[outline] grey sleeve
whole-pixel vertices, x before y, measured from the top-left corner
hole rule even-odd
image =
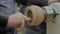
[[[6,13],[7,10],[8,12],[8,9],[6,5],[6,0],[4,1],[5,0],[0,0],[0,27],[4,28],[5,27],[6,27],[8,19],[8,17]]]

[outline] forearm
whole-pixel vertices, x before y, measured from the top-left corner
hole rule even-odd
[[[60,0],[48,0],[48,4],[50,5],[51,3],[60,2]]]
[[[8,18],[8,16],[0,13],[0,27],[1,27],[3,28],[7,26]]]

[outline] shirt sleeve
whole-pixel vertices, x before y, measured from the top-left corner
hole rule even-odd
[[[0,27],[3,27],[1,28],[6,27],[8,19],[8,17],[6,13],[7,10],[8,12],[8,9],[6,5],[7,4],[6,1],[2,0],[0,0]]]

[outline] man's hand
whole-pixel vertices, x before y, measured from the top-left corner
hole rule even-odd
[[[50,5],[51,3],[60,2],[60,0],[48,0],[48,4]]]
[[[24,18],[22,14],[21,13],[17,13],[17,14],[10,15],[9,17],[7,26],[10,27],[15,27],[19,24],[21,24],[21,26],[24,26]]]

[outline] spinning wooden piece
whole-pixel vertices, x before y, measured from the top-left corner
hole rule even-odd
[[[30,18],[31,18],[31,21],[26,23],[29,25],[32,26],[37,26],[43,22],[44,18],[44,13],[43,9],[40,8],[40,7],[33,5],[28,7],[25,9],[25,15]]]

